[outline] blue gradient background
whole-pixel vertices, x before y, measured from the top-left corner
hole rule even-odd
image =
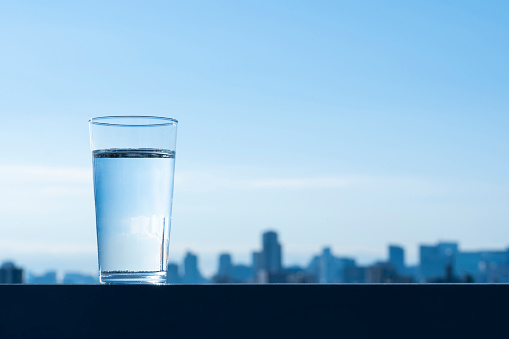
[[[0,166],[0,258],[12,258],[28,270],[57,269],[95,270],[97,266],[91,166],[87,119],[98,115],[157,115],[174,117],[180,121],[177,146],[176,179],[170,258],[179,262],[188,248],[201,256],[201,268],[208,274],[215,270],[217,253],[230,250],[238,262],[249,262],[250,251],[260,248],[260,233],[269,228],[278,230],[285,250],[284,264],[304,263],[324,245],[331,245],[336,254],[354,255],[362,262],[384,257],[388,241],[406,246],[411,264],[416,261],[418,243],[457,239],[463,249],[504,248],[509,244],[509,159],[509,68],[509,4],[502,2],[458,1],[187,1],[110,1],[36,2],[21,1],[0,3],[0,140],[2,147]]]

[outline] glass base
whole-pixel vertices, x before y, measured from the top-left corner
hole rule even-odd
[[[140,284],[157,285],[161,285],[166,283],[166,278],[167,274],[165,271],[159,272],[116,272],[100,272],[100,280],[102,284],[112,285],[127,284]]]

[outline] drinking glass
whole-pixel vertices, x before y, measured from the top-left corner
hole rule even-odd
[[[106,284],[165,284],[167,270],[173,194],[177,120],[170,118],[146,116],[107,116],[94,118],[89,121],[93,169],[98,255],[100,282]]]

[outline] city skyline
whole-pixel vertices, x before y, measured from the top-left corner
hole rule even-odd
[[[311,275],[317,280],[305,281],[314,283],[353,282],[365,283],[398,282],[416,283],[423,282],[445,282],[449,283],[468,282],[509,282],[509,245],[501,249],[468,250],[462,249],[457,241],[439,241],[433,244],[425,243],[419,245],[419,259],[417,263],[409,263],[405,258],[406,249],[396,244],[388,244],[386,256],[370,263],[359,263],[354,256],[334,254],[331,248],[326,246],[317,254],[312,254],[305,265],[283,265],[281,260],[283,256],[283,244],[279,242],[277,230],[267,230],[262,235],[260,250],[252,250],[252,261],[246,265],[254,272],[252,279],[246,277],[244,282],[273,283],[289,282],[284,280],[277,274],[294,270],[311,273],[314,266],[316,271]],[[367,270],[365,274],[367,281],[348,281],[334,280],[332,272],[338,268],[323,269],[323,260],[329,261],[331,265],[359,267]],[[210,283],[219,278],[219,282],[240,282],[224,280],[235,266],[245,270],[246,263],[236,262],[228,251],[218,254],[218,266],[215,274],[206,278]],[[197,256],[193,254],[193,271],[199,271]],[[384,274],[388,274],[392,281],[382,281]],[[184,262],[179,272],[185,272],[187,264]],[[180,267],[177,262],[172,262],[174,269]],[[265,271],[264,275],[259,276],[259,271]],[[274,277],[272,281],[268,278],[272,273]],[[396,272],[395,276],[390,277],[392,271]],[[200,279],[204,279],[200,274],[196,273]],[[390,267],[385,266],[389,263]]]
[[[314,251],[299,255],[300,260],[287,259],[284,255],[282,258],[282,265],[286,267],[297,266],[306,267],[315,253],[320,253],[323,249],[328,248],[338,256],[354,258],[358,264],[368,266],[380,261],[387,259],[390,255],[390,247],[394,246],[403,248],[405,253],[405,264],[408,266],[417,266],[419,263],[419,247],[428,245],[432,246],[437,243],[455,243],[461,245],[453,239],[438,239],[435,241],[418,244],[415,249],[409,249],[404,246],[390,242],[384,245],[384,252],[380,255],[359,256],[354,253],[349,253],[345,251],[340,251],[331,246],[323,245]],[[218,257],[222,254],[228,254],[233,263],[243,265],[251,265],[253,258],[253,253],[256,253],[257,245],[253,245],[251,250],[243,253],[234,253],[225,249],[215,253],[209,254],[203,254],[203,252],[189,248],[184,251],[180,257],[170,255],[169,263],[181,265],[188,254],[196,255],[199,259],[198,269],[207,279],[212,276],[219,270]],[[87,275],[97,275],[97,256],[95,253],[92,259],[81,259],[89,264],[74,267],[68,264],[61,265],[52,263],[45,260],[43,264],[39,266],[24,265],[24,261],[14,257],[6,257],[0,258],[0,262],[13,262],[32,274],[39,275],[49,272],[56,271],[61,280],[65,272],[80,272]],[[509,247],[509,243],[505,246],[498,247],[469,248],[461,247],[461,251],[474,252],[480,252],[498,250],[504,250]],[[408,254],[413,252],[417,252],[416,258]],[[94,267],[90,268],[90,260]]]
[[[271,283],[300,282],[315,283],[352,282],[363,283],[389,282],[382,279],[390,279],[394,282],[509,282],[509,246],[500,249],[469,250],[462,249],[457,241],[439,241],[432,244],[428,243],[419,244],[419,260],[415,264],[406,259],[406,249],[398,244],[390,243],[386,245],[386,255],[368,263],[362,262],[352,255],[335,253],[332,248],[325,246],[310,255],[304,264],[284,264],[284,244],[280,239],[277,231],[272,229],[262,232],[259,248],[250,252],[251,262],[238,262],[228,250],[217,254],[216,259],[217,266],[205,273],[200,264],[200,253],[188,250],[180,261],[170,260],[168,267],[168,281],[172,283],[186,283],[190,284],[211,283]],[[1,268],[10,267],[25,271],[24,283],[98,283],[97,272],[82,272],[78,269],[63,271],[54,269],[45,271],[29,270],[11,260],[4,260]],[[337,273],[339,268],[342,270],[351,268],[350,276],[347,280]],[[444,273],[450,264],[449,276]],[[324,260],[329,263],[324,271]],[[233,281],[231,276],[237,276]],[[358,278],[359,273],[363,278]]]

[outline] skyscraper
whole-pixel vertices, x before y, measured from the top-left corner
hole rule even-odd
[[[278,239],[277,233],[273,231],[268,231],[263,233],[262,240],[261,266],[260,268],[270,273],[279,273],[282,269],[282,254],[281,256],[282,249]]]
[[[226,253],[222,253],[219,257],[219,266],[217,276],[220,277],[224,278],[228,278],[231,276],[232,270],[232,259],[230,254]]]
[[[170,284],[176,284],[181,283],[181,280],[178,269],[179,269],[178,264],[174,263],[168,263],[167,270],[167,283]]]
[[[14,263],[10,262],[4,262],[0,268],[0,283],[15,284],[24,282],[23,281],[23,270],[20,268],[16,267]]]
[[[438,250],[440,254],[441,255],[449,258],[451,262],[454,261],[455,258],[458,252],[458,245],[457,243],[449,242],[439,242],[437,245]]]
[[[311,266],[316,266],[313,268],[308,266],[308,272],[310,272],[309,268],[317,278],[318,282],[323,283],[337,283],[344,282],[344,274],[346,269],[355,266],[355,260],[351,258],[345,257],[338,257],[334,256],[330,247],[325,247],[322,252],[320,256],[315,257],[310,265]]]
[[[57,272],[55,271],[49,271],[41,275],[37,275],[32,273],[29,273],[28,278],[28,283],[31,284],[57,284]]]
[[[333,256],[330,247],[324,248],[321,257],[320,255],[319,270],[319,277],[318,281],[321,283],[330,283],[333,281],[335,274],[335,257]]]
[[[261,256],[261,252],[253,251],[252,254],[252,260],[253,276],[252,274],[253,281],[257,281],[258,279],[258,275],[261,270],[261,261],[262,263]]]
[[[458,245],[455,243],[448,243],[442,242],[434,246],[420,245],[420,274],[422,279],[429,280],[445,277],[447,270],[451,270],[451,274],[455,274],[455,260],[458,253]]]
[[[404,274],[405,270],[404,255],[404,250],[402,247],[394,245],[390,245],[389,248],[389,262],[396,270],[398,274]]]
[[[187,252],[187,253],[184,259],[184,267],[183,282],[189,284],[195,284],[203,282],[203,279],[198,269],[198,257],[191,252]]]

